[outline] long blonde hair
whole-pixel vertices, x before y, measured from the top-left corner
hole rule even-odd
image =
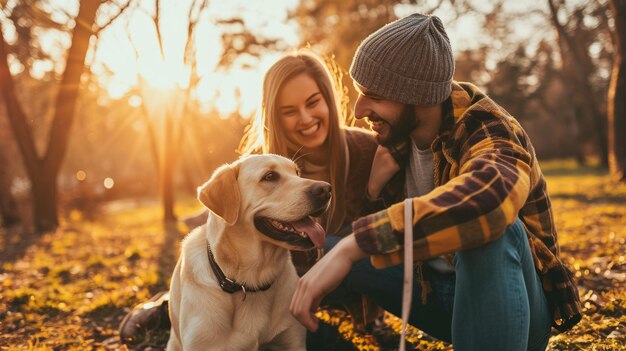
[[[330,207],[323,219],[323,225],[328,233],[337,233],[341,227],[346,215],[345,191],[347,167],[346,162],[347,150],[344,129],[345,119],[338,104],[341,100],[337,98],[332,74],[322,60],[312,53],[306,52],[299,52],[284,56],[271,66],[266,73],[263,80],[263,89],[260,110],[247,128],[239,148],[240,154],[260,153],[273,153],[294,159],[298,150],[292,150],[288,148],[286,134],[278,118],[278,110],[277,101],[280,88],[289,80],[301,74],[305,73],[316,82],[321,94],[329,108],[329,123],[328,136],[323,146],[328,159],[327,166],[329,179],[327,180],[332,186],[332,198]],[[306,154],[301,157],[306,158]]]

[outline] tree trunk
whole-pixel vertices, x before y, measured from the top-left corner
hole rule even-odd
[[[599,113],[594,119],[595,128],[598,132],[598,140],[599,140],[597,144],[599,148],[601,165],[605,168],[608,167],[609,152],[608,143],[608,123],[607,116],[603,114]]]
[[[5,227],[9,227],[21,223],[21,218],[17,207],[17,203],[11,192],[11,182],[7,160],[4,150],[0,150],[0,223]]]
[[[7,58],[8,50],[0,27],[0,85],[11,127],[18,145],[31,185],[35,227],[38,232],[53,230],[58,226],[57,199],[57,187],[56,180],[64,158],[75,113],[75,109],[81,77],[84,67],[84,62],[88,48],[96,13],[101,0],[83,0],[80,4],[79,12],[75,20],[75,26],[73,30],[72,41],[67,57],[66,66],[56,99],[54,115],[50,129],[47,147],[43,159],[38,156],[30,126],[27,118],[17,97],[13,79],[9,71]]]
[[[609,162],[610,172],[612,176],[621,181],[626,181],[626,0],[611,0],[610,4],[615,22],[615,54],[611,82],[609,90],[608,101],[609,141]]]
[[[58,226],[57,193],[56,178],[56,174],[45,174],[43,173],[31,179],[31,192],[33,196],[33,213],[36,229],[39,231],[45,231],[52,230]]]
[[[167,111],[165,115],[164,142],[163,141],[164,147],[161,177],[160,176],[161,186],[161,193],[163,204],[163,220],[167,223],[176,221],[176,216],[174,212],[174,171],[176,164],[176,160],[174,156],[174,144],[173,132],[174,122],[172,114],[172,111]]]

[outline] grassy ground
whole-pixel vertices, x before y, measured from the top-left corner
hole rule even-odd
[[[124,349],[116,335],[120,320],[133,305],[146,300],[154,293],[165,289],[177,255],[177,244],[182,237],[183,228],[163,228],[159,219],[160,214],[155,204],[139,204],[126,209],[122,208],[106,210],[95,222],[83,221],[78,214],[72,214],[59,231],[36,237],[17,229],[0,231],[0,350],[105,350]],[[543,169],[547,175],[560,237],[562,257],[575,273],[585,310],[582,322],[569,332],[551,337],[549,350],[620,350],[626,348],[626,186],[611,183],[602,171],[578,168],[568,163],[546,164]],[[355,332],[349,319],[339,310],[321,313],[322,319],[337,327],[346,341],[338,341],[336,349],[387,350],[397,347],[400,324],[394,316],[386,316],[384,325],[373,334]],[[408,338],[411,348],[418,350],[452,350],[451,346],[434,340],[415,329],[411,329]],[[161,349],[168,335],[157,335],[136,349],[148,350]],[[180,214],[190,214],[195,205],[190,201],[188,206],[177,209]]]

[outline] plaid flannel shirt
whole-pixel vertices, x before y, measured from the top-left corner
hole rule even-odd
[[[580,302],[577,289],[570,272],[559,259],[559,249],[546,184],[528,136],[515,119],[472,84],[453,82],[451,97],[444,103],[444,118],[438,135],[431,145],[434,156],[435,189],[427,194],[413,199],[413,214],[414,232],[413,253],[415,261],[422,261],[439,256],[477,247],[501,237],[507,228],[519,217],[524,224],[536,268],[542,279],[544,290],[553,313],[554,327],[561,331],[569,329],[580,320]],[[396,203],[386,209],[354,221],[353,230],[358,244],[363,251],[371,255],[372,264],[379,268],[400,264],[403,260],[404,205],[395,186]],[[409,153],[406,142],[390,149],[402,167],[406,165]]]

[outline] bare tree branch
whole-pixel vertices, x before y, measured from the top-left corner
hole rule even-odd
[[[94,34],[97,35],[111,24],[118,18],[128,9],[129,9],[131,5],[133,2],[133,0],[128,0],[126,4],[122,6],[118,6],[117,2],[113,1],[111,2],[117,5],[119,9],[118,13],[113,16],[104,24],[95,30],[94,29]]]
[[[51,18],[50,14],[45,12],[35,5],[31,3],[31,1],[24,0],[23,3],[24,4],[23,9],[34,19],[36,19],[40,26],[45,27],[59,29],[67,29],[67,25],[55,21]],[[57,7],[51,5],[55,10],[63,14],[70,21],[75,17],[64,10]]]
[[[435,11],[439,9],[446,0],[439,0],[438,3],[431,8],[424,11],[425,14],[431,14]]]
[[[200,79],[197,73],[196,44],[193,37],[195,29],[200,18],[202,11],[208,7],[208,0],[195,0],[190,7],[188,14],[189,21],[187,33],[187,40],[185,46],[184,58],[185,64],[190,64],[189,82],[184,94],[184,98],[182,115],[178,124],[178,129],[175,137],[174,148],[174,154],[177,154],[182,145],[185,129],[188,125],[187,120],[191,115],[190,102],[191,92],[197,85]],[[200,4],[194,17],[193,13],[198,3]]]
[[[160,2],[159,0],[155,0],[155,14],[152,18],[155,26],[157,37],[158,42],[162,59],[165,60],[165,56],[164,52],[162,36],[159,23],[160,19]]]

